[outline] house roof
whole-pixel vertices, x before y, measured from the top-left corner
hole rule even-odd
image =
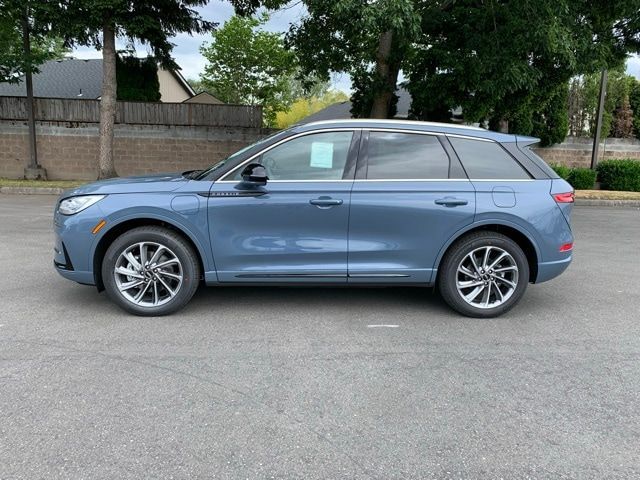
[[[195,91],[188,82],[179,70],[172,69],[171,72],[178,81],[182,86],[192,97],[196,95]]]
[[[39,72],[33,75],[34,96],[38,97],[59,98],[74,98],[97,99],[102,95],[102,69],[103,63],[102,59],[86,59],[64,58],[66,59],[48,61],[39,66]],[[26,96],[26,87],[23,77],[20,82],[15,84],[0,83],[0,96]],[[171,73],[191,97],[196,94],[179,71],[173,69]]]
[[[102,92],[102,59],[85,60],[75,59],[64,59],[62,60],[54,60],[46,62],[39,67],[39,73],[33,75],[34,96],[56,98],[82,98],[95,99],[100,97]],[[0,96],[26,96],[26,87],[23,77],[20,82],[15,84],[0,83]]]
[[[200,92],[189,98],[183,101],[182,103],[194,103],[215,104],[223,104],[223,102],[214,96],[207,92]]]

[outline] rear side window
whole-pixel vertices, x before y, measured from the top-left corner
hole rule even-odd
[[[521,150],[531,159],[535,162],[537,166],[551,178],[556,179],[560,178],[556,172],[538,155],[528,146]]]
[[[431,135],[391,132],[377,132],[373,131],[369,133],[368,150],[368,158],[367,179],[448,179],[449,167],[449,158],[437,137]]]
[[[492,141],[485,141],[453,137],[448,137],[451,143],[462,163],[470,179],[530,179],[531,177],[517,161],[497,143]]]

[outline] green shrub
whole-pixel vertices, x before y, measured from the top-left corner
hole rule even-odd
[[[601,183],[601,188],[605,190],[630,191],[640,191],[640,160],[624,159],[626,160],[607,160],[600,162],[597,168],[598,178]]]
[[[563,165],[557,164],[554,164],[550,165],[555,172],[562,178],[566,180],[567,180],[570,174],[571,170],[572,169],[568,167]]]
[[[551,166],[558,175],[572,185],[576,189],[585,190],[593,189],[596,179],[596,172],[587,168],[571,168],[563,165],[555,164]]]
[[[575,189],[580,190],[590,190],[594,188],[597,172],[588,168],[571,168],[567,180]]]

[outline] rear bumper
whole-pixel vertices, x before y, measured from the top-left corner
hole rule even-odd
[[[572,255],[569,255],[568,258],[556,261],[538,263],[538,270],[536,278],[534,283],[541,283],[552,279],[560,275],[567,269],[570,264],[572,260]]]

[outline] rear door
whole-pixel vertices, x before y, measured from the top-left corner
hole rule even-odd
[[[452,135],[447,135],[448,139],[472,182],[476,191],[477,204],[476,221],[481,221],[487,218],[502,218],[511,220],[517,210],[540,203],[541,193],[548,195],[551,184],[551,179],[539,180],[535,181],[525,168],[501,145],[493,140]]]
[[[475,210],[475,191],[448,144],[441,141],[441,135],[412,131],[373,129],[365,132],[355,180],[352,191],[349,227],[349,283],[428,283],[432,281],[433,267],[437,256],[444,243],[459,230],[473,221]]]

